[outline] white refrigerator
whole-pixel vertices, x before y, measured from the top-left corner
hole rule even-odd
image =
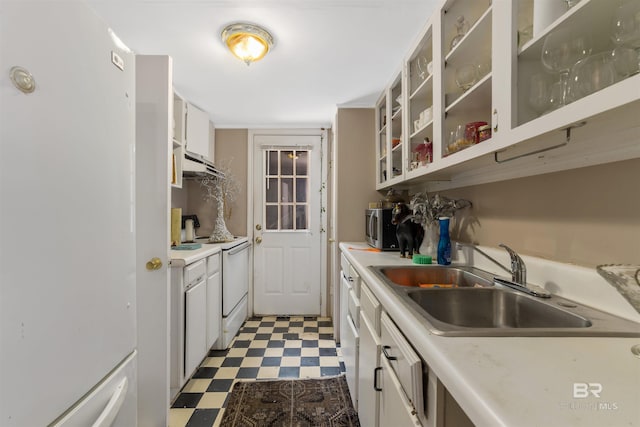
[[[135,134],[135,78],[134,55],[119,46],[106,25],[81,1],[0,0],[0,425],[24,427],[53,425],[74,426],[136,426],[136,355]]]

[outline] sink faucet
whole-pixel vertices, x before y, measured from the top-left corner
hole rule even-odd
[[[516,252],[504,244],[500,243],[499,246],[503,248],[509,253],[511,261],[511,268],[508,268],[472,244],[466,244],[458,242],[457,241],[456,246],[459,250],[462,247],[469,247],[478,252],[511,275],[511,281],[495,277],[494,282],[526,293],[534,296],[546,298],[550,297],[550,293],[543,288],[535,285],[527,285],[526,278],[526,267],[524,262]]]
[[[509,253],[511,261],[511,267],[512,281],[515,283],[526,287],[526,267],[524,262],[518,254],[513,250],[500,242],[499,246],[505,249]]]

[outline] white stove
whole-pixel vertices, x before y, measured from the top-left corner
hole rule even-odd
[[[212,347],[216,349],[227,349],[229,345],[248,316],[249,260],[250,244],[247,237],[238,237],[234,241],[221,244],[222,254],[222,316],[220,337]]]

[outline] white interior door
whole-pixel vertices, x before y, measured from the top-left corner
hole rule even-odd
[[[137,266],[136,270],[138,347],[138,427],[167,425],[170,386],[169,359],[169,316],[170,290],[168,273],[170,230],[168,217],[170,209],[170,161],[173,148],[171,139],[173,111],[172,62],[170,57],[162,55],[136,55],[136,178],[136,250]],[[163,264],[149,269],[146,265],[156,257]]]
[[[254,313],[262,315],[272,314],[291,315],[321,315],[323,279],[323,226],[322,215],[324,195],[322,158],[324,134],[318,131],[315,135],[275,135],[253,134],[254,191],[253,208],[254,244]]]

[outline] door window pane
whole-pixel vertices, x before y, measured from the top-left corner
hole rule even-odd
[[[278,205],[267,205],[265,211],[266,215],[266,219],[265,223],[266,225],[266,229],[271,230],[278,230]]]
[[[303,203],[307,202],[307,185],[308,181],[307,178],[296,178],[296,200],[294,200],[298,203]]]
[[[268,203],[278,203],[278,178],[267,178],[267,185],[265,193],[266,201]]]
[[[265,174],[268,175],[272,176],[276,176],[279,174],[278,161],[278,152],[276,151],[268,151],[267,154],[267,159],[266,170]]]
[[[293,205],[282,205],[281,208],[281,229],[289,230],[293,229]]]
[[[298,151],[296,152],[297,158],[295,159],[296,169],[296,175],[300,176],[301,175],[307,175],[308,169],[308,152],[306,151]]]
[[[308,229],[308,215],[307,217],[308,206],[306,205],[300,205],[296,206],[296,229],[299,230],[304,230]]]
[[[293,178],[281,178],[281,202],[285,203],[289,203],[293,202],[293,190],[294,192],[293,183]]]
[[[282,151],[280,156],[281,162],[281,175],[293,175],[293,167],[294,151]]]

